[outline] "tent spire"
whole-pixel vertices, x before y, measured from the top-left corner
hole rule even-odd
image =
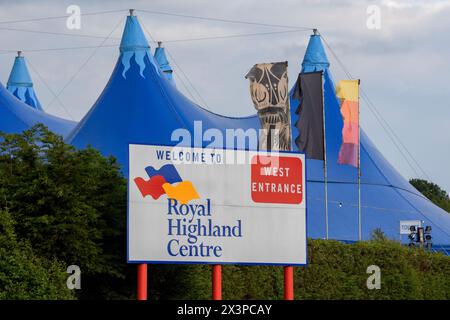
[[[159,75],[162,75],[153,56],[150,52],[150,46],[146,38],[143,30],[136,15],[134,15],[134,9],[130,9],[130,15],[126,17],[126,21],[120,45],[120,54],[121,52],[120,60],[123,66],[122,76],[126,79],[126,72],[130,69],[132,59],[139,67],[139,72],[141,77],[145,77],[143,73],[146,67],[146,58],[155,69]]]
[[[173,77],[173,70],[169,62],[165,53],[165,49],[162,45],[162,41],[157,41],[158,46],[155,50],[154,55],[154,57],[160,68],[163,72],[168,80],[174,84],[175,84]]]
[[[306,51],[303,62],[302,61],[303,72],[311,72],[325,70],[329,68],[329,62],[322,43],[321,37],[317,29],[313,29],[313,33],[310,38]]]
[[[25,58],[22,54],[22,51],[19,50],[16,57],[8,80],[7,85],[7,90],[11,93],[17,98],[28,105],[38,110],[43,110],[33,88],[33,83],[26,64]]]
[[[120,52],[131,51],[144,50],[148,50],[150,47],[145,36],[143,31],[137,19],[137,16],[134,15],[134,9],[130,9],[130,15],[126,18],[126,22],[120,46]]]

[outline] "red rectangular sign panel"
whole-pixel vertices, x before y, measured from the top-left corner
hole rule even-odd
[[[256,155],[252,157],[251,170],[251,194],[253,202],[262,203],[300,204],[303,200],[303,176],[301,159],[293,157],[275,156],[268,156]]]

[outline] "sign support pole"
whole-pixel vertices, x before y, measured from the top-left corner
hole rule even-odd
[[[284,266],[284,300],[294,300],[294,271],[293,266]]]
[[[137,300],[147,300],[147,264],[138,264],[137,267]]]
[[[215,300],[222,300],[222,270],[221,265],[213,265],[212,268],[212,299]]]

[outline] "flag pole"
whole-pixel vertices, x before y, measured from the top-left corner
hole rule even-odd
[[[361,142],[360,137],[361,129],[360,118],[360,98],[359,93],[360,79],[358,79],[358,240],[361,241],[362,239],[362,217],[361,196],[361,155],[360,157],[361,149]]]
[[[323,70],[322,73],[322,96],[323,118],[323,129],[324,161],[324,180],[325,202],[325,220],[326,236],[326,240],[330,239],[329,238],[329,232],[328,211],[328,189],[327,182],[328,184],[327,169],[327,163],[326,132],[325,107],[324,102],[324,92],[323,83],[324,85],[323,78]]]

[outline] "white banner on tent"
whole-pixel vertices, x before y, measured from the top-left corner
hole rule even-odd
[[[417,228],[422,226],[422,221],[420,220],[401,220],[400,223],[400,234],[410,234],[411,232],[410,230],[411,226],[415,226],[417,230]]]
[[[141,145],[131,144],[129,148],[128,252],[128,261],[134,263],[217,263],[303,265],[307,263],[306,234],[306,188],[304,155],[296,153],[264,153],[245,151]],[[241,159],[238,165],[235,159]]]

